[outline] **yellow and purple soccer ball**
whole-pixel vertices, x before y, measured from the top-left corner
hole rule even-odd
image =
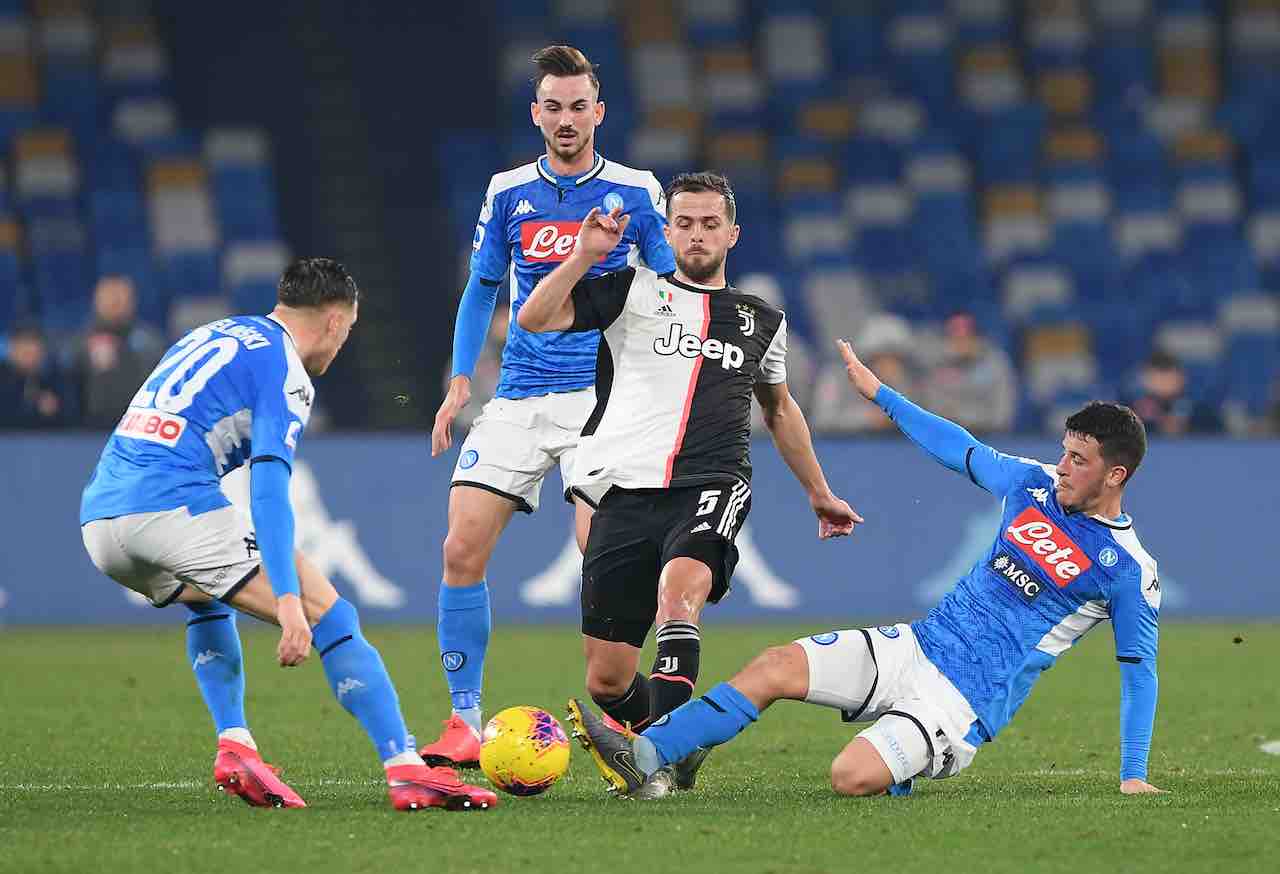
[[[517,706],[503,710],[491,718],[484,728],[479,759],[481,769],[496,788],[515,796],[532,796],[545,792],[567,771],[570,758],[570,745],[564,730],[554,716],[542,709],[529,706]]]

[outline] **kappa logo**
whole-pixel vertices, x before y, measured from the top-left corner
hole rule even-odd
[[[1031,495],[1034,500],[1043,505],[1047,503],[1048,497],[1048,490],[1044,488],[1028,488],[1027,492]]]
[[[342,679],[337,685],[336,690],[337,697],[341,700],[348,694],[362,688],[366,688],[366,684],[352,677]]]
[[[1092,567],[1092,560],[1046,516],[1033,506],[1029,506],[1013,520],[1004,533],[1026,557],[1031,559],[1060,587],[1065,587]]]
[[[537,211],[527,199],[521,199],[513,211],[513,215],[519,216],[531,214]]]
[[[741,320],[740,329],[741,333],[745,336],[753,336],[755,329],[755,311],[753,307],[745,304],[738,304],[736,307],[738,315]]]
[[[256,534],[253,533],[243,538],[248,558],[252,559],[255,552],[259,550],[256,538]]]
[[[300,386],[287,392],[288,395],[296,397],[304,406],[311,407],[314,395],[306,386]]]

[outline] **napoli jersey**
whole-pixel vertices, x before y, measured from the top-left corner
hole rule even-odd
[[[103,450],[97,467],[82,496],[80,523],[132,514],[187,507],[193,516],[231,504],[219,488],[220,477],[253,459],[273,456],[290,464],[310,415],[314,389],[285,327],[271,317],[229,317],[190,331],[167,352],[132,401]]]
[[[519,398],[583,389],[594,385],[599,331],[531,333],[520,328],[515,317],[537,282],[571,254],[583,219],[594,206],[606,213],[619,205],[631,220],[614,252],[591,268],[589,276],[613,272],[641,261],[660,275],[675,271],[674,257],[664,235],[665,220],[662,189],[652,172],[633,169],[596,156],[592,170],[578,177],[558,177],[551,172],[543,159],[492,177],[478,221],[470,265],[471,273],[494,285],[510,272],[510,320],[496,397]]]
[[[1156,659],[1160,589],[1155,560],[1143,550],[1127,516],[1117,520],[1065,512],[1055,497],[1056,475],[1052,466],[1003,454],[980,444],[970,449],[965,463],[972,481],[1004,499],[1000,533],[988,553],[913,630],[925,654],[971,703],[985,740],[992,739],[1017,711],[1041,673],[1097,623],[1109,618],[1113,626],[1117,658],[1124,660]]]

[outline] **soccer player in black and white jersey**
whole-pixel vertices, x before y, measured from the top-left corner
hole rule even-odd
[[[573,254],[537,285],[517,317],[521,327],[530,331],[601,331],[596,380],[597,403],[582,432],[571,485],[576,494],[597,505],[585,552],[581,601],[588,693],[620,730],[639,730],[690,699],[698,673],[700,650],[699,619],[703,606],[726,595],[738,555],[733,541],[750,508],[750,398],[754,391],[777,448],[809,496],[822,539],[847,535],[863,519],[831,491],[815,455],[807,422],[785,385],[786,318],[780,309],[727,285],[724,262],[739,236],[733,192],[723,176],[705,172],[677,176],[666,189],[667,236],[675,255],[676,271],[662,276],[641,265],[586,279],[589,268],[615,247],[630,218],[616,209],[606,215],[595,208],[585,217]],[[644,788],[646,798],[664,795],[671,784],[688,789],[705,752],[699,752],[670,772],[656,774]],[[649,678],[637,672],[641,647],[656,620],[657,655]],[[571,716],[580,723],[581,703],[570,701]]]

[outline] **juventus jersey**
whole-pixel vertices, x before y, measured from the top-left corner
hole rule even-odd
[[[785,383],[786,322],[783,312],[764,301],[731,288],[700,288],[639,265],[613,273],[581,280],[571,292],[576,314],[571,331],[601,330],[596,373],[597,404],[582,431],[571,485],[597,502],[613,484],[623,488],[667,488],[736,480],[749,483],[751,472],[749,453],[751,401],[754,383]]]

